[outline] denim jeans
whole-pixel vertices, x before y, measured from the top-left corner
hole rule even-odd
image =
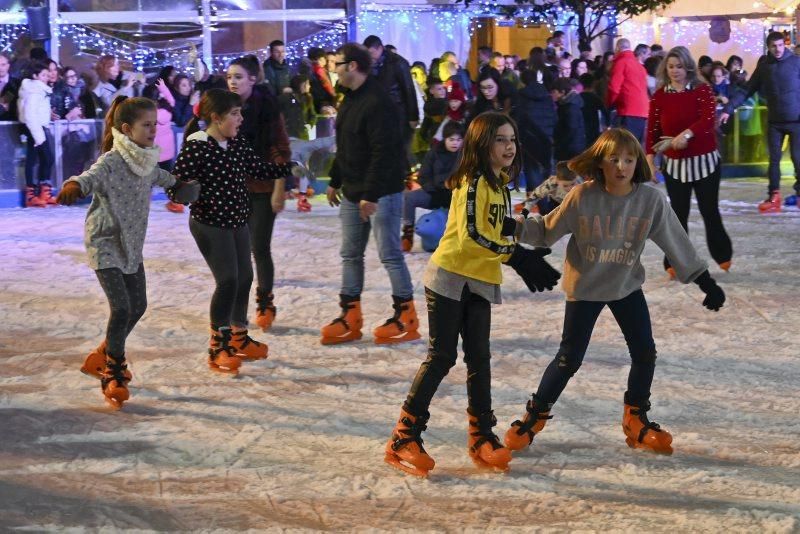
[[[364,254],[368,242],[370,230],[372,230],[376,241],[379,257],[389,275],[393,295],[408,300],[414,295],[410,274],[405,263],[401,247],[400,228],[403,194],[399,192],[379,198],[377,211],[367,221],[363,221],[360,216],[358,204],[342,197],[340,209],[342,240],[340,255],[342,259],[342,283],[341,294],[352,296],[360,296],[363,290],[364,276]]]
[[[645,140],[645,131],[647,119],[643,117],[627,116],[621,115],[616,117],[615,126],[626,129],[632,133],[636,137],[640,144],[644,144]]]
[[[431,195],[423,189],[410,190],[403,191],[403,210],[402,223],[404,226],[409,225],[414,225],[416,220],[415,211],[418,208],[423,208],[428,209],[431,204]]]
[[[794,188],[796,193],[800,195],[800,123],[769,123],[767,131],[767,139],[769,154],[768,179],[769,177],[768,194],[780,190],[780,180],[781,176],[780,163],[782,156],[782,146],[785,135],[789,136],[790,155],[793,163],[795,175],[795,183]]]
[[[649,400],[655,366],[656,352],[648,307],[643,293],[640,289],[619,300],[610,302],[578,301],[567,301],[561,344],[557,355],[546,369],[537,391],[537,397],[549,404],[554,404],[571,378],[580,367],[587,349],[596,320],[604,307],[608,306],[621,329],[627,344],[631,359],[626,397],[638,402]]]

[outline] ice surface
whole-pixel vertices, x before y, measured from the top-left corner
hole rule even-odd
[[[133,376],[131,401],[119,412],[112,412],[102,400],[98,382],[78,373],[83,356],[102,340],[108,307],[95,277],[84,261],[82,234],[85,207],[0,211],[0,246],[4,256],[0,279],[0,529],[40,530],[73,529],[199,531],[226,530],[483,530],[676,532],[697,531],[800,532],[800,358],[798,288],[800,211],[794,206],[775,216],[759,215],[755,209],[765,187],[760,183],[725,181],[722,187],[723,217],[736,249],[731,273],[710,269],[730,298],[720,314],[704,310],[698,287],[667,281],[657,247],[649,244],[644,257],[649,278],[645,285],[658,351],[651,416],[674,434],[675,455],[662,458],[626,448],[619,424],[629,360],[624,341],[608,310],[601,315],[584,364],[553,411],[554,417],[530,450],[516,455],[509,475],[477,472],[466,455],[465,370],[462,362],[452,370],[434,399],[425,444],[438,465],[427,481],[409,477],[384,465],[382,450],[413,377],[426,352],[426,339],[400,346],[374,346],[369,337],[349,346],[321,347],[318,328],[337,315],[339,227],[336,211],[315,199],[312,213],[280,215],[273,242],[277,274],[276,301],[279,311],[274,332],[253,335],[270,343],[270,359],[245,365],[237,380],[207,371],[204,352],[212,278],[189,233],[186,216],[165,212],[162,202],[154,202],[145,253],[150,307],[127,343]],[[500,434],[523,413],[525,401],[558,348],[564,305],[561,291],[532,296],[512,271],[505,270],[504,305],[494,307],[492,334],[494,405]],[[390,286],[371,243],[367,253],[367,281],[362,304],[370,328],[390,315]],[[418,245],[407,260],[415,282],[417,309],[425,310],[421,275],[428,258]],[[689,226],[692,238],[707,259],[702,227],[695,209]],[[561,263],[566,239],[554,249],[553,263]],[[427,334],[427,318],[421,313],[422,331]]]

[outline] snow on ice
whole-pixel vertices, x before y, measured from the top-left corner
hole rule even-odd
[[[409,530],[652,531],[800,532],[800,360],[798,284],[800,210],[792,206],[776,216],[760,216],[754,208],[764,184],[727,180],[722,186],[724,219],[735,246],[733,270],[710,269],[729,297],[721,313],[705,311],[698,287],[668,281],[661,267],[661,252],[650,243],[643,258],[649,275],[645,285],[658,351],[652,417],[675,435],[673,457],[656,456],[626,448],[620,422],[629,359],[624,341],[608,310],[602,314],[584,363],[553,411],[554,418],[528,451],[517,454],[507,475],[478,472],[466,456],[465,369],[460,361],[435,396],[425,443],[438,465],[427,481],[409,477],[383,464],[383,448],[413,377],[426,352],[426,339],[399,346],[374,346],[369,336],[349,346],[323,347],[318,342],[319,328],[338,314],[339,244],[337,212],[316,199],[311,214],[282,213],[273,238],[278,316],[273,333],[254,335],[270,344],[269,360],[245,364],[240,378],[221,377],[206,368],[207,314],[213,280],[188,231],[186,216],[165,212],[162,202],[154,202],[145,253],[150,308],[128,341],[127,352],[134,376],[131,401],[118,413],[104,404],[98,382],[79,373],[82,357],[102,340],[108,308],[95,276],[85,263],[82,236],[85,207],[5,210],[0,213],[3,265],[0,277],[0,528],[28,530],[163,530],[167,531],[314,530]],[[561,291],[532,296],[512,271],[505,269],[504,305],[494,307],[492,320],[493,392],[498,434],[523,413],[525,401],[558,348],[564,307]],[[383,321],[391,311],[390,285],[371,243],[368,252],[364,313],[370,327]],[[414,280],[418,309],[424,310],[421,276],[429,256],[418,248],[407,259]],[[689,226],[692,239],[707,259],[702,223],[694,212]],[[550,257],[555,266],[563,260],[565,238]]]

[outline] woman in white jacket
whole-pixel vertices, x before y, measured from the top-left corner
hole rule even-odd
[[[25,199],[25,207],[45,207],[49,204],[55,204],[55,200],[51,195],[50,174],[53,163],[53,157],[50,150],[50,144],[46,135],[46,128],[51,120],[51,108],[50,97],[52,90],[48,84],[49,76],[49,69],[46,63],[34,62],[31,66],[30,78],[23,80],[19,91],[18,108],[19,121],[24,124],[27,136],[27,145],[25,169],[26,186]],[[37,181],[34,180],[34,172],[38,163]]]

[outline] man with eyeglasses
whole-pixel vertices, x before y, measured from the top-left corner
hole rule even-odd
[[[340,206],[342,277],[340,296],[341,315],[321,329],[321,343],[326,345],[343,343],[360,339],[363,322],[360,303],[364,282],[364,255],[371,229],[375,239],[380,259],[390,278],[394,314],[382,325],[374,329],[375,342],[380,344],[409,341],[420,338],[413,298],[413,284],[402,253],[400,235],[402,203],[407,161],[401,149],[401,118],[389,95],[377,79],[370,75],[371,59],[366,47],[350,42],[338,50],[335,65],[340,85],[347,90],[336,119],[336,155],[330,173],[330,183],[326,193],[330,206]]]

